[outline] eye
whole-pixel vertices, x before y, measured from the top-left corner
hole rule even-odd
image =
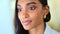
[[[19,12],[23,11],[22,10],[22,8],[19,8]]]
[[[21,12],[22,10],[22,8],[19,8],[18,11]]]
[[[35,6],[31,6],[27,9],[31,10],[35,10],[37,8]]]

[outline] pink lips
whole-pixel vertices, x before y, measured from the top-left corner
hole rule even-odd
[[[24,24],[27,25],[32,22],[31,20],[28,20],[24,21]]]

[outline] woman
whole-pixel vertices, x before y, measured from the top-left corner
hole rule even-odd
[[[15,15],[15,22],[16,34],[44,34],[46,27],[46,21],[47,23],[50,19],[50,15],[49,8],[47,4],[47,0],[16,0],[16,4]]]

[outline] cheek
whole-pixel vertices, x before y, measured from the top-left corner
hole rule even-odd
[[[35,21],[39,20],[38,21],[43,19],[43,14],[42,10],[40,11],[39,10],[35,11],[35,12],[30,14],[30,18],[31,16],[32,20],[37,20]]]
[[[18,17],[20,21],[20,14],[18,12]]]
[[[22,18],[20,13],[18,13],[18,17],[21,22],[22,20]]]
[[[41,12],[39,13],[40,12],[31,14],[31,18],[33,22],[32,21],[32,26],[37,26],[37,25],[42,23],[43,21],[43,14]]]
[[[36,22],[40,22],[44,19],[42,18],[43,16],[42,15],[36,15],[31,18]]]

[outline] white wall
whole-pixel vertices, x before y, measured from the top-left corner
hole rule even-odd
[[[0,0],[0,34],[14,34],[14,29],[12,19],[10,7],[9,0]]]
[[[60,32],[60,0],[48,0],[50,8],[51,16],[51,21],[49,23],[50,26],[57,31]]]

